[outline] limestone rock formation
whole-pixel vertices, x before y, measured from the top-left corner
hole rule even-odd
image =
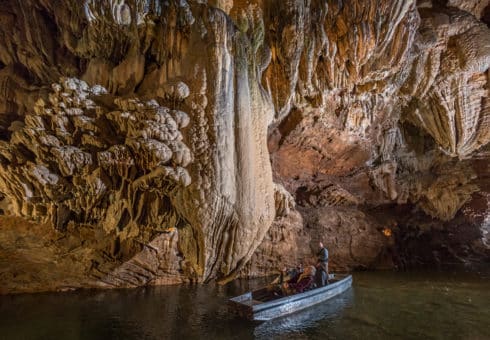
[[[479,19],[483,16],[486,9],[488,9],[490,4],[488,0],[448,0],[447,5],[451,7],[455,7],[467,12]]]
[[[415,44],[423,51],[414,61],[411,79],[407,84],[407,90],[412,95],[411,102],[407,108],[407,119],[424,130],[432,136],[443,152],[455,157],[464,158],[490,141],[490,112],[488,98],[487,73],[490,56],[490,36],[486,26],[467,13],[449,9],[443,12],[421,11],[422,19],[421,29],[423,33]],[[420,70],[429,70],[420,76]]]
[[[487,21],[488,1],[390,0],[368,1],[222,0],[130,0],[74,1],[29,0],[3,2],[0,11],[0,201],[0,250],[0,264],[15,259],[16,265],[0,271],[0,285],[8,281],[7,292],[87,286],[112,287],[217,280],[223,283],[237,276],[264,275],[284,265],[309,260],[319,238],[330,248],[335,268],[369,268],[403,265],[403,254],[434,236],[446,247],[449,241],[459,262],[488,259],[488,171],[490,132],[489,82],[490,32]],[[30,260],[39,245],[45,245],[45,263],[56,263],[50,274],[34,269]],[[20,250],[13,245],[15,232],[27,236]],[[472,227],[462,228],[461,242],[449,237],[466,221]],[[471,242],[471,251],[459,253],[466,242]],[[474,230],[478,237],[463,237]]]
[[[317,209],[303,209],[299,212],[294,210],[291,214],[276,219],[262,243],[243,271],[243,277],[261,276],[265,273],[276,273],[285,267],[294,267],[301,263],[305,265],[315,265],[319,241],[327,242],[330,256],[329,267],[334,271],[347,271],[353,269],[389,268],[393,263],[389,252],[394,243],[394,235],[386,236],[380,231],[384,228],[375,219],[352,207],[325,207]],[[307,216],[303,220],[302,215]]]
[[[53,84],[53,92],[49,93],[47,103],[42,97],[37,101],[32,112],[25,115],[23,121],[13,121],[10,127],[12,131],[9,141],[0,141],[2,163],[0,167],[0,185],[12,215],[30,217],[42,223],[51,222],[56,229],[63,230],[70,221],[89,223],[101,222],[105,230],[123,234],[137,233],[140,226],[159,228],[165,224],[165,215],[164,196],[170,198],[175,190],[189,185],[191,181],[187,168],[193,158],[191,152],[182,140],[182,135],[179,129],[185,127],[189,120],[186,113],[160,106],[156,101],[141,102],[137,99],[112,98],[103,87],[97,85],[91,88],[85,82],[71,78],[64,78],[61,84]],[[106,101],[112,108],[97,105],[96,101]],[[113,130],[113,136],[106,133]]]
[[[177,271],[188,271],[199,280],[232,277],[247,262],[267,231],[275,215],[274,187],[267,149],[267,127],[273,117],[273,106],[259,79],[268,62],[268,50],[261,39],[262,20],[258,9],[245,11],[241,19],[242,26],[239,30],[224,13],[205,4],[181,1],[164,3],[86,1],[64,3],[61,7],[49,2],[9,4],[5,10],[6,21],[17,13],[33,12],[32,17],[22,16],[18,26],[2,27],[20,33],[2,37],[5,50],[1,65],[9,65],[1,70],[8,95],[3,99],[6,109],[2,149],[2,194],[7,213],[50,222],[61,231],[70,223],[91,223],[103,229],[115,243],[137,241],[147,244],[159,233],[175,227],[179,229],[179,251],[184,259],[177,266]],[[36,79],[36,84],[57,83],[61,75],[77,76],[85,81],[61,78],[61,86],[53,85],[54,93],[39,85],[29,87],[24,78],[17,83],[17,66]],[[31,43],[28,48],[33,58],[21,58],[19,46]],[[55,62],[61,53],[67,53],[62,62]]]

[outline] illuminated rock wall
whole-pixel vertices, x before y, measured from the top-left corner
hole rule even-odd
[[[344,268],[388,266],[397,231],[392,225],[407,223],[405,215],[396,216],[396,207],[412,210],[415,215],[450,224],[487,192],[484,167],[488,160],[490,110],[488,96],[490,30],[480,19],[486,9],[482,2],[438,1],[323,1],[313,0],[157,1],[147,0],[63,1],[35,0],[6,3],[0,10],[0,196],[2,247],[9,249],[0,260],[15,261],[17,268],[31,268],[31,255],[25,257],[11,242],[17,223],[40,229],[24,244],[29,253],[38,245],[45,245],[46,261],[56,262],[65,253],[63,268],[72,268],[74,280],[57,285],[57,275],[44,275],[25,269],[20,277],[27,283],[36,275],[46,288],[89,286],[133,286],[219,279],[222,283],[239,275],[263,275],[278,266],[308,258],[315,250],[315,242],[321,239],[337,254],[336,266]],[[9,282],[7,291],[42,289],[42,285],[19,285],[9,266],[0,282]],[[488,215],[488,205],[479,205],[476,214]],[[486,222],[475,222],[474,227],[483,234]],[[393,230],[393,237],[381,233],[388,223]],[[289,249],[288,259],[278,256]]]

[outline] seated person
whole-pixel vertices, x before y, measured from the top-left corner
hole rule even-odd
[[[313,266],[307,266],[302,274],[298,277],[297,282],[285,283],[282,288],[285,295],[289,295],[297,293],[301,293],[310,288],[312,288],[314,282],[314,278],[316,273],[316,268]]]
[[[282,296],[284,292],[282,286],[290,282],[296,282],[302,271],[302,267],[303,266],[299,265],[295,268],[289,268],[284,267],[280,272],[278,276],[267,286],[267,290],[271,292],[276,296]],[[301,268],[301,272],[299,271]]]
[[[291,275],[289,280],[287,280],[287,283],[294,283],[298,282],[298,280],[300,276],[303,272],[303,268],[302,264],[298,264],[296,268],[292,270],[292,273],[294,273],[294,275]]]
[[[299,277],[303,272],[303,268],[302,264],[299,264],[295,267],[287,268],[285,267],[281,270],[279,274],[270,284],[271,285],[282,284],[287,282],[288,283],[295,283],[297,282]]]
[[[292,268],[288,269],[285,266],[280,272],[280,274],[272,281],[270,285],[274,285],[281,284],[288,282],[298,276],[298,272],[297,272],[296,268]]]

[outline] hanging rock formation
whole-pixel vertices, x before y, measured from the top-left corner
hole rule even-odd
[[[488,170],[490,131],[489,85],[490,31],[484,20],[489,5],[483,1],[236,0],[232,1],[180,0],[68,1],[30,0],[3,3],[0,12],[0,209],[0,284],[5,292],[84,287],[129,287],[142,285],[217,280],[225,282],[238,276],[264,275],[286,264],[311,261],[317,242],[322,239],[331,250],[334,268],[368,268],[410,265],[401,257],[426,239],[411,236],[414,229],[429,238],[435,229],[443,247],[447,231],[468,222],[460,242],[451,239],[454,250],[471,243],[471,251],[454,259],[488,261]],[[33,258],[38,247],[44,247],[38,270]],[[17,234],[23,242],[14,243]]]

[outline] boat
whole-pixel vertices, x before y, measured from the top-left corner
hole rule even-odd
[[[233,298],[229,299],[229,307],[243,317],[253,321],[267,321],[293,313],[321,303],[348,290],[352,285],[352,276],[348,274],[338,274],[329,279],[329,284],[325,286],[308,290],[302,293],[281,297],[274,296],[269,288],[265,287],[241,295]]]
[[[335,296],[324,302],[288,315],[270,320],[266,322],[254,322],[253,327],[253,334],[255,339],[272,339],[284,337],[285,333],[294,334],[297,330],[313,327],[321,320],[336,320],[345,309],[353,306],[354,302],[354,293],[352,289],[348,289],[343,293]]]

